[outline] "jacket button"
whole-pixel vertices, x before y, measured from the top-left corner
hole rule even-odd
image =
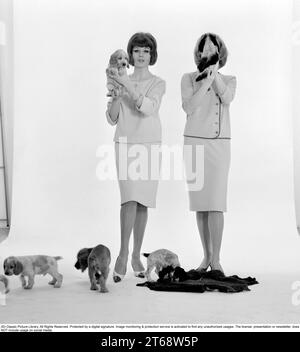
[[[218,112],[214,113],[217,115],[218,115]]]

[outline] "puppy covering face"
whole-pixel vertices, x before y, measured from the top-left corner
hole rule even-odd
[[[205,79],[207,76],[207,70],[211,65],[215,65],[219,60],[219,47],[218,43],[216,39],[213,35],[209,34],[206,34],[200,42],[198,47],[200,58],[197,67],[200,74],[195,81],[199,81]]]

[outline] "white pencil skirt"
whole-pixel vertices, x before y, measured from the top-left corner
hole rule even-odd
[[[159,176],[161,165],[161,144],[157,143],[129,144],[122,144],[115,142],[115,156],[117,173],[121,199],[121,205],[129,201],[135,201],[147,207],[152,208],[156,208],[156,199],[158,187]],[[158,158],[157,156],[158,150],[159,151]],[[151,150],[152,152],[152,160],[151,157]]]
[[[193,171],[199,174],[198,179],[203,179],[203,185],[201,189],[194,189],[188,182],[188,190],[190,210],[193,211],[227,211],[227,195],[228,177],[230,162],[230,139],[206,139],[194,137],[184,137],[184,146],[191,146],[193,165]],[[196,152],[196,146],[204,146],[204,164],[202,159],[202,163],[198,162],[201,168],[195,168]],[[188,166],[187,156],[185,156],[185,165],[187,171],[187,164]]]

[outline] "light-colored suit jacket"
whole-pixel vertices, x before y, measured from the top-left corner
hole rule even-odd
[[[236,77],[227,75],[220,74],[226,86],[225,91],[221,94],[216,92],[216,88],[213,83],[197,107],[193,109],[189,103],[190,98],[196,93],[203,82],[196,82],[199,72],[195,72],[183,74],[181,84],[182,106],[187,115],[187,119],[184,132],[184,136],[198,137],[208,139],[230,139],[231,135],[230,123],[229,106],[235,95],[236,87]]]

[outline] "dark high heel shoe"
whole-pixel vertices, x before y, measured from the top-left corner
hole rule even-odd
[[[113,274],[113,279],[115,283],[119,283],[118,282],[122,281],[125,276],[125,273],[124,275],[118,274],[114,269]]]
[[[131,265],[133,269],[134,273],[134,276],[140,278],[145,278],[145,270],[142,270],[138,271],[134,270],[133,265],[133,260],[131,260]]]
[[[114,270],[113,273],[113,279],[115,283],[117,283],[123,280],[126,274],[126,271],[125,274],[120,274],[115,271],[117,270]],[[116,262],[118,261],[119,257],[118,257]]]
[[[205,267],[201,267],[201,265],[196,269],[195,270],[201,273],[202,272],[206,272],[207,271],[210,266],[211,268],[211,262],[209,262],[209,264]]]
[[[224,274],[224,271],[220,263],[219,262],[216,266],[212,265],[212,263],[209,264],[209,265],[211,269],[211,270],[220,271]]]

